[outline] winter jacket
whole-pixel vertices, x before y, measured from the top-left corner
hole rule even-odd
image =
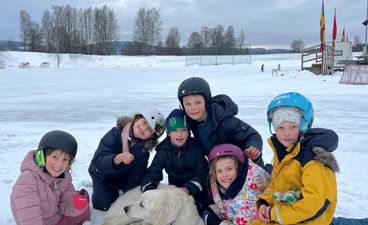
[[[189,191],[191,195],[195,195],[204,189],[207,176],[209,172],[207,161],[200,146],[195,142],[193,138],[189,137],[188,138],[184,146],[178,148],[171,144],[170,137],[166,137],[156,148],[156,154],[149,168],[147,169],[145,177],[142,183],[142,189],[149,185],[153,188],[157,188],[158,184],[163,178],[162,170],[164,169],[168,175],[168,183],[180,187],[186,187]]]
[[[76,193],[72,182],[72,178],[70,172],[65,172],[63,177],[56,178],[42,171],[39,166],[35,164],[34,159],[35,151],[30,151],[24,159],[21,165],[21,173],[13,187],[11,195],[11,207],[14,218],[18,225],[53,225],[57,224],[63,215],[71,217],[76,217],[83,213],[88,207],[86,209],[78,210],[74,207],[72,200],[73,195]]]
[[[332,130],[323,128],[311,128],[301,139],[301,147],[302,151],[312,151],[315,147],[320,147],[329,152],[332,152],[337,148],[338,144],[338,137],[336,133]],[[280,160],[284,158],[287,153],[286,151],[276,151]],[[286,148],[282,146],[283,145],[276,140],[275,141],[275,145],[277,145],[276,148],[281,149],[286,149]],[[337,164],[336,161],[332,161],[334,162],[330,162],[333,164],[334,170],[338,171],[339,169]],[[272,171],[271,167],[268,171]]]
[[[134,160],[129,164],[127,165],[122,162],[117,166],[113,161],[114,157],[122,152],[123,147],[121,137],[122,128],[129,122],[133,122],[133,118],[129,117],[120,117],[117,122],[117,127],[113,128],[103,136],[89,166],[89,173],[94,182],[100,183],[98,182],[108,181],[113,186],[125,192],[141,184],[144,174],[148,164],[149,155],[149,151],[157,144],[157,140],[153,139],[144,141],[136,139],[138,140],[129,141],[129,151],[134,156]]]
[[[271,179],[268,173],[256,164],[249,160],[248,168],[246,178],[241,189],[236,196],[227,200],[223,198],[220,190],[217,183],[211,185],[212,198],[216,205],[212,209],[222,221],[223,220],[231,221],[230,224],[242,225],[243,224],[249,224],[256,219],[258,211],[256,204],[258,197],[266,188],[269,183],[270,183]]]
[[[213,147],[219,144],[228,143],[234,144],[244,150],[249,147],[253,146],[262,151],[262,139],[259,133],[249,125],[236,117],[238,110],[238,106],[233,102],[231,98],[226,95],[216,95],[211,100],[210,107],[208,107],[208,117],[206,121],[200,122],[195,121],[188,117],[187,122],[196,140],[200,142],[205,150],[205,154],[208,156]]]
[[[268,141],[275,155],[274,159],[271,183],[263,194],[259,196],[258,204],[265,204],[271,206],[270,212],[271,224],[298,224],[302,223],[307,225],[314,224],[330,224],[336,207],[337,199],[337,188],[335,172],[337,170],[336,161],[332,154],[320,147],[314,147],[312,151],[307,149],[303,149],[300,141],[296,146],[292,145],[284,148],[274,135]],[[277,195],[284,193],[292,193],[298,192],[302,195],[295,195],[297,199],[295,203],[290,203],[277,199]],[[288,153],[282,158],[280,152],[285,151]],[[254,224],[262,224],[258,219]]]

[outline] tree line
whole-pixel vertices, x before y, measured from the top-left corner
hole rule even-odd
[[[24,10],[20,10],[20,39],[23,45],[23,51],[31,51],[55,53],[75,53],[88,54],[109,55],[118,53],[128,55],[148,55],[152,54],[165,55],[202,54],[218,54],[245,53],[245,35],[242,29],[238,37],[235,36],[235,28],[232,26],[225,27],[221,25],[211,28],[205,26],[198,32],[192,32],[187,42],[187,46],[180,46],[181,40],[181,33],[177,27],[171,27],[166,37],[162,39],[162,22],[159,9],[142,7],[138,9],[134,22],[132,39],[117,52],[114,45],[119,39],[119,26],[114,11],[106,5],[99,7],[79,9],[68,5],[62,6],[52,6],[51,10],[45,9],[42,15],[41,23],[32,20],[30,15]]]

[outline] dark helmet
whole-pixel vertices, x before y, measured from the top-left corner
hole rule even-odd
[[[237,159],[240,163],[244,163],[245,161],[245,155],[243,151],[237,146],[232,144],[222,144],[218,145],[212,149],[208,157],[208,162],[210,163],[215,159],[224,156],[233,156],[237,158]]]
[[[58,149],[68,152],[74,155],[76,155],[78,145],[76,139],[70,134],[64,131],[58,130],[52,130],[54,131],[47,132],[41,139],[39,143],[38,150],[45,150],[49,148]]]
[[[183,81],[179,86],[178,90],[178,94],[177,96],[180,102],[182,103],[182,98],[189,95],[200,94],[202,94],[206,100],[208,102],[211,98],[211,92],[210,87],[206,80],[200,77],[192,77]]]

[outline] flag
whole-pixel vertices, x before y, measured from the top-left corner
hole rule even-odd
[[[335,41],[337,32],[336,17],[336,7],[335,10],[334,15],[333,28],[332,37],[333,41],[332,44],[334,46]]]
[[[320,18],[320,38],[321,44],[320,51],[323,52],[325,48],[325,26],[324,9],[324,0],[322,0],[322,6]]]
[[[344,42],[345,40],[345,26],[343,29],[342,37],[341,41]]]

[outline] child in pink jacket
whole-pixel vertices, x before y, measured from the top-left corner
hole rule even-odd
[[[77,143],[74,137],[66,132],[58,130],[47,132],[41,139],[37,150],[30,151],[24,159],[21,165],[21,173],[13,187],[11,195],[11,207],[14,219],[18,225],[79,225],[90,220],[89,198],[87,193],[83,188],[80,192],[76,192],[72,183],[72,178],[70,172],[68,172],[77,152]]]

